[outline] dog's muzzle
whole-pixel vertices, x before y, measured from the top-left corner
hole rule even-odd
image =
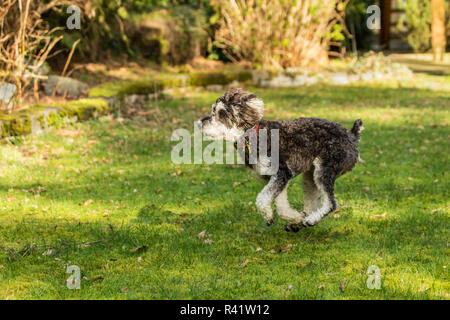
[[[211,120],[211,117],[209,116],[205,116],[207,117],[204,117],[200,119],[197,121],[197,125],[199,129],[202,129],[204,123]]]

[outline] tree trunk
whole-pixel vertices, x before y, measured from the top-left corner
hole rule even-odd
[[[446,44],[445,12],[444,0],[432,0],[432,39],[433,57],[434,61],[442,61],[445,50]]]

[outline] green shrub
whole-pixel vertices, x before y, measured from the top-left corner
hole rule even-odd
[[[198,56],[202,56],[206,55],[208,40],[208,26],[206,14],[203,9],[196,9],[186,6],[177,6],[173,8],[157,10],[146,14],[138,14],[133,17],[134,30],[131,36],[134,49],[141,55],[159,63],[166,62],[173,65],[186,63]]]
[[[371,45],[373,41],[372,37],[374,32],[368,28],[366,23],[368,16],[367,11],[367,7],[374,4],[376,0],[353,0],[348,3],[345,12],[345,19],[347,28],[350,32],[355,38],[356,44],[358,50],[370,50]],[[351,39],[346,38],[346,46],[348,50],[352,49]]]
[[[110,53],[117,54],[125,54],[132,57],[139,55],[145,58],[161,63],[166,61],[172,64],[185,63],[199,54],[206,55],[208,40],[208,10],[212,10],[206,1],[146,0],[74,0],[73,4],[79,6],[82,11],[82,28],[78,30],[61,29],[59,33],[63,38],[57,49],[61,49],[68,53],[77,39],[81,39],[75,51],[74,59],[80,58],[95,61],[109,56]],[[59,27],[66,24],[67,16],[65,10],[55,11],[45,17],[51,27]],[[44,3],[51,0],[43,0]]]
[[[408,0],[403,4],[405,11],[405,16],[398,21],[398,26],[406,25],[408,31],[407,40],[415,52],[425,52],[431,48],[431,21],[432,17],[431,4],[431,0]]]

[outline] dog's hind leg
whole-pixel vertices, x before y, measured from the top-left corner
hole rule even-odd
[[[302,174],[302,186],[304,197],[304,212],[308,215],[314,212],[320,208],[321,202],[321,193],[314,181],[314,166],[311,169]]]
[[[271,225],[274,221],[274,217],[271,205],[275,198],[284,190],[288,183],[291,177],[286,176],[280,169],[277,174],[271,177],[268,183],[258,195],[256,200],[256,204],[257,208],[262,215],[267,225]]]
[[[303,216],[301,220],[297,222],[293,222],[284,226],[285,230],[289,232],[290,231],[296,232],[300,230],[303,226],[302,222],[306,216],[312,213],[320,208],[321,202],[321,193],[316,184],[313,177],[314,171],[314,166],[311,169],[303,173],[302,178],[302,186],[304,197],[304,211],[300,214]]]
[[[318,157],[313,161],[314,167],[313,180],[321,194],[320,199],[321,204],[319,208],[317,208],[311,213],[303,220],[303,226],[312,226],[316,224],[331,212],[337,208],[337,202],[334,196],[334,184],[335,180],[338,176],[332,167],[323,166],[321,161]]]
[[[290,223],[295,224],[301,223],[305,216],[305,213],[301,213],[294,209],[290,207],[288,200],[287,189],[288,189],[288,185],[286,185],[282,192],[275,198],[275,203],[277,211],[279,217],[286,221]]]

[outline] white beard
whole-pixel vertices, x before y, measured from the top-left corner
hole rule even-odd
[[[238,139],[244,134],[244,130],[235,127],[229,128],[223,124],[217,121],[213,118],[210,123],[202,127],[202,131],[207,139],[214,140],[219,140],[223,139],[234,142],[239,140]]]

